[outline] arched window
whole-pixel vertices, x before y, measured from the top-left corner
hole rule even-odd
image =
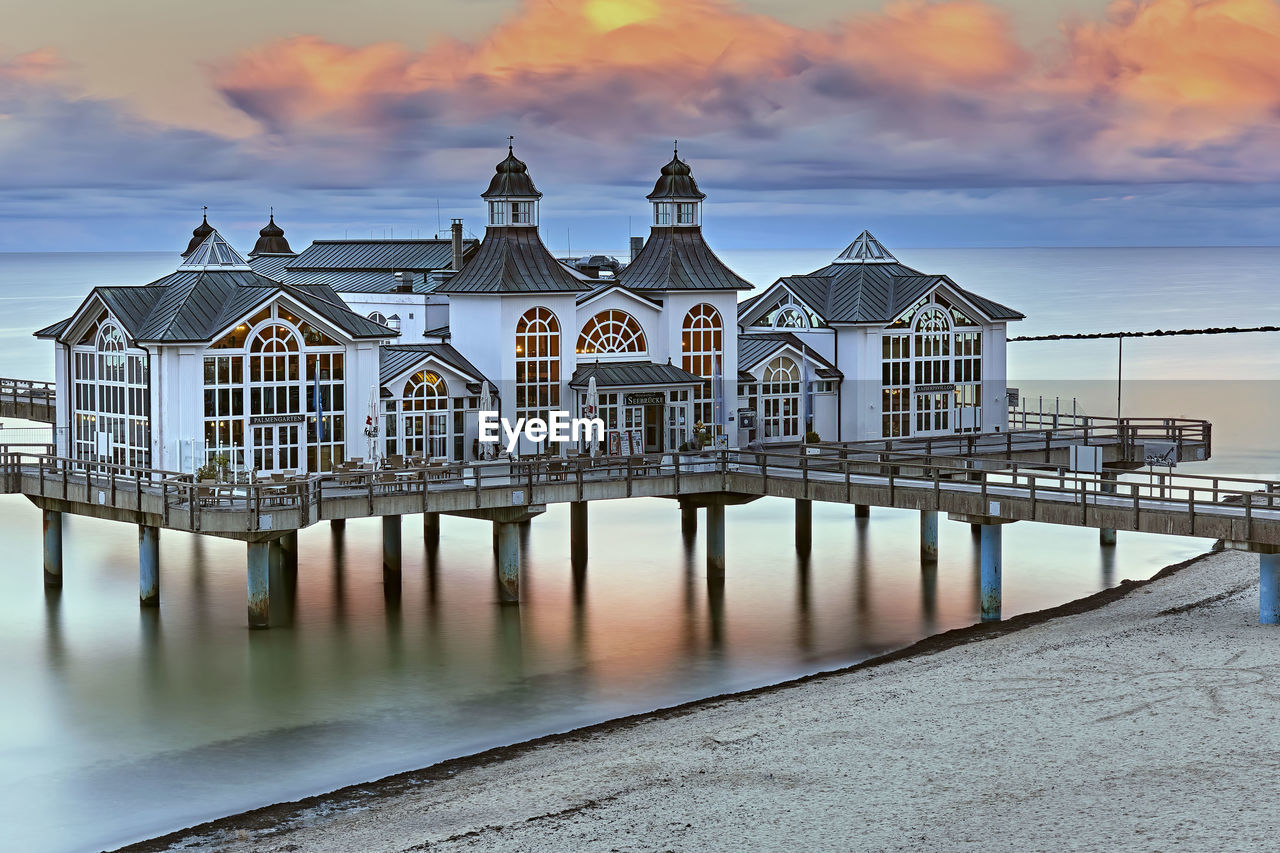
[[[707,380],[695,390],[693,398],[693,417],[695,422],[710,424],[715,422],[713,391],[710,381],[714,375],[717,363],[721,361],[723,353],[723,324],[720,313],[711,305],[703,303],[693,307],[684,318],[682,340],[682,365],[684,369]]]
[[[388,325],[388,320],[386,316],[379,311],[374,311],[367,315],[367,319],[371,320],[371,321],[385,326]]]
[[[799,367],[794,360],[786,356],[778,356],[767,365],[764,372],[762,388],[764,436],[775,440],[796,439],[800,438],[800,412],[801,375]]]
[[[439,375],[431,371],[419,371],[409,378],[403,389],[401,408],[403,412],[402,451],[403,455],[441,457],[447,455],[448,439],[448,392],[446,383]]]
[[[936,292],[919,300],[887,327],[882,334],[882,434],[886,437],[980,431],[981,427],[982,329],[974,320],[940,293]]]
[[[73,453],[77,458],[102,461],[122,465],[147,466],[150,460],[149,403],[147,392],[148,359],[145,353],[131,347],[119,326],[104,312],[73,349],[73,362],[71,368],[73,419]]]
[[[577,343],[577,354],[599,355],[619,353],[636,354],[643,354],[647,352],[647,343],[642,327],[630,314],[620,310],[610,309],[598,313],[589,319],[583,327]]]
[[[560,328],[556,316],[547,308],[537,307],[528,310],[516,321],[516,356],[515,403],[517,417],[537,417],[547,420],[550,410],[560,408]]]
[[[803,313],[795,305],[790,305],[779,310],[773,321],[773,327],[781,329],[788,329],[792,328],[803,329],[808,327],[808,323]]]

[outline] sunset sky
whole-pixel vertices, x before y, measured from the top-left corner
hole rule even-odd
[[[271,204],[297,248],[318,237],[429,233],[456,215],[480,232],[479,198],[510,133],[543,193],[544,238],[555,251],[623,251],[628,233],[646,232],[648,191],[675,138],[708,197],[706,228],[716,246],[826,247],[845,243],[867,226],[896,246],[1280,244],[1280,3],[1272,0],[471,0],[313,0],[303,3],[226,0],[213,6],[157,0],[46,0],[38,4],[0,0],[0,250],[180,249],[206,203],[211,221],[246,250]]]

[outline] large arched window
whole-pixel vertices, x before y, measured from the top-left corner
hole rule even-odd
[[[762,390],[764,434],[765,438],[777,440],[796,439],[800,438],[800,412],[801,372],[795,361],[788,356],[778,356],[767,365],[763,377]]]
[[[779,310],[773,320],[773,327],[781,329],[804,329],[808,327],[808,323],[806,318],[799,308],[793,305],[789,305]]]
[[[710,382],[723,355],[723,324],[720,313],[711,305],[703,303],[693,307],[684,318],[682,338],[682,365],[684,369],[707,380],[695,389],[693,400],[693,417],[696,423],[713,424],[715,420],[713,390]]]
[[[149,402],[147,391],[148,360],[145,353],[130,346],[120,327],[104,312],[74,348],[72,370],[73,402],[73,453],[77,458],[144,467],[150,465]]]
[[[642,328],[632,315],[620,310],[610,309],[598,313],[589,319],[583,327],[579,337],[576,350],[578,354],[599,355],[620,353],[631,354],[647,354],[647,342]]]
[[[448,441],[448,392],[446,382],[433,371],[419,371],[410,377],[403,389],[401,407],[403,412],[402,453],[408,456],[442,457],[447,455]]]
[[[967,313],[941,293],[936,292],[919,300],[886,328],[882,335],[882,434],[886,437],[977,431],[981,429],[982,329]]]
[[[560,406],[560,328],[556,316],[547,308],[537,307],[527,310],[516,323],[516,355],[515,404],[517,417],[537,417],[548,420],[550,411]]]

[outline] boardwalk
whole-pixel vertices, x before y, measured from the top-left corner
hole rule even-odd
[[[706,510],[708,572],[725,572],[724,508],[768,496],[796,501],[797,545],[808,548],[812,500],[916,510],[921,512],[922,554],[936,554],[937,513],[979,525],[983,536],[984,616],[998,619],[1000,594],[1000,525],[1024,521],[1097,528],[1106,536],[1120,530],[1221,539],[1234,548],[1261,553],[1264,573],[1275,566],[1280,548],[1280,482],[1178,474],[1125,474],[1141,463],[1142,447],[1155,436],[1180,444],[1184,456],[1208,456],[1208,424],[1160,420],[939,439],[822,446],[815,455],[794,450],[759,452],[725,450],[697,455],[568,460],[544,459],[324,474],[284,481],[213,485],[193,482],[189,475],[94,464],[8,447],[0,455],[0,478],[5,492],[24,494],[46,513],[46,580],[61,583],[60,515],[70,513],[140,525],[143,598],[159,599],[155,531],[161,528],[239,539],[249,543],[251,623],[267,624],[263,611],[254,616],[254,589],[267,600],[272,566],[296,560],[296,531],[319,522],[378,516],[384,518],[384,569],[399,572],[401,515],[423,514],[429,538],[442,513],[494,521],[500,586],[510,600],[519,600],[517,524],[541,514],[549,503],[570,503],[575,553],[586,554],[586,510],[590,501],[660,496],[679,501],[687,521],[698,508]],[[1062,461],[1072,445],[1099,447],[1108,466],[1099,473],[1072,472]]]
[[[0,417],[17,418],[48,424],[56,424],[55,399],[55,391],[53,383],[18,379],[0,378]]]

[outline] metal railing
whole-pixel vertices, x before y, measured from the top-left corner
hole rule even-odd
[[[266,517],[282,511],[298,511],[297,527],[327,518],[351,516],[351,501],[359,500],[364,515],[433,511],[441,507],[434,497],[450,494],[449,511],[588,499],[630,497],[637,483],[663,480],[661,494],[674,495],[728,491],[730,475],[759,477],[759,483],[735,481],[734,490],[771,495],[771,483],[800,484],[799,496],[823,486],[824,499],[899,505],[898,498],[910,491],[916,508],[939,507],[944,494],[992,497],[1030,502],[1030,519],[1037,519],[1037,505],[1079,506],[1080,520],[1053,523],[1088,524],[1091,510],[1101,507],[1130,509],[1135,530],[1141,513],[1157,511],[1189,516],[1192,536],[1197,515],[1243,518],[1246,539],[1253,534],[1255,520],[1266,520],[1280,543],[1280,482],[1246,478],[1176,474],[1090,474],[1037,462],[1008,462],[991,470],[990,460],[889,451],[855,454],[831,448],[816,456],[790,451],[719,450],[695,455],[674,454],[618,458],[550,459],[489,463],[464,463],[376,470],[360,469],[241,484],[196,483],[191,475],[71,459],[7,446],[0,448],[0,474],[6,491],[72,501],[78,494],[83,501],[161,517],[163,525],[201,531],[210,515],[241,514],[239,531],[270,530]],[[383,498],[415,498],[389,510]],[[23,483],[24,477],[37,479],[34,488]],[[606,494],[591,486],[612,485]],[[870,498],[867,489],[882,490]]]

